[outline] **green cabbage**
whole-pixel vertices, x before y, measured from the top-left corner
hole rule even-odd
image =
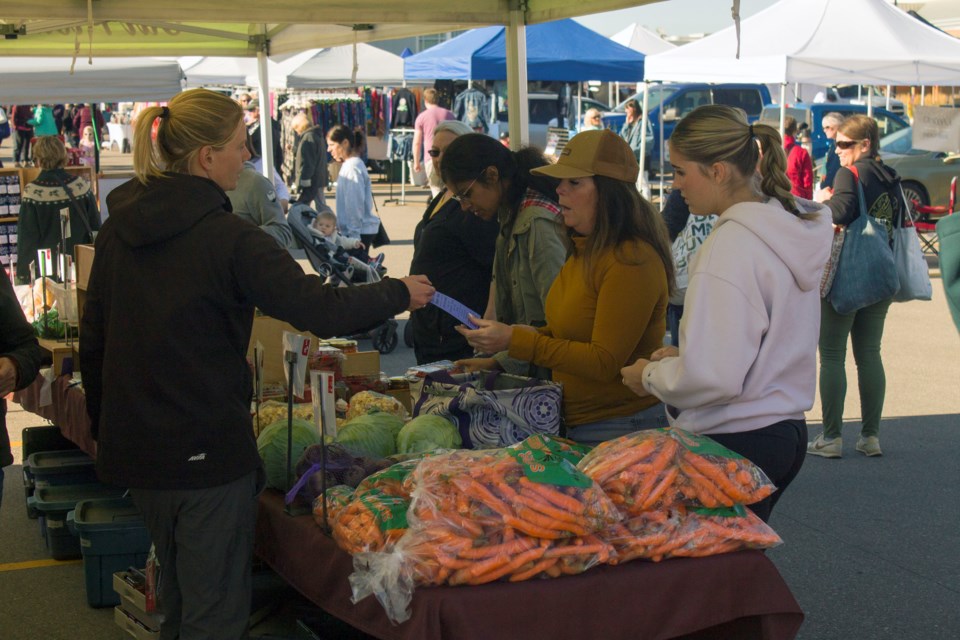
[[[355,417],[339,427],[336,441],[355,455],[376,458],[383,458],[396,453],[396,438],[403,425],[402,419],[390,413],[379,412]]]
[[[421,415],[414,418],[404,425],[397,437],[397,447],[399,453],[411,453],[431,451],[437,449],[447,449],[460,448],[462,440],[458,429],[449,419],[436,415]]]
[[[285,418],[274,422],[262,430],[257,439],[257,445],[258,451],[264,463],[266,478],[266,487],[287,491],[290,487],[287,482],[287,421]],[[320,439],[312,422],[294,417],[292,425],[292,444],[291,471],[295,480],[294,465],[303,453],[309,446],[319,443]]]

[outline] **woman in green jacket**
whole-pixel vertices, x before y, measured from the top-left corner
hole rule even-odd
[[[531,148],[511,151],[494,139],[482,134],[469,134],[456,138],[446,149],[441,169],[443,182],[464,211],[474,214],[484,220],[499,220],[500,230],[496,244],[490,299],[483,317],[509,324],[519,324],[540,327],[546,325],[544,301],[569,252],[570,245],[556,199],[557,179],[530,174],[531,170],[549,164],[539,150]],[[499,368],[511,373],[549,379],[549,371],[509,357],[505,351],[488,358],[477,358],[460,361],[471,370]]]
[[[59,133],[53,113],[52,107],[43,105],[37,105],[33,112],[33,116],[28,122],[34,129],[34,136],[38,138],[42,136],[57,136]]]

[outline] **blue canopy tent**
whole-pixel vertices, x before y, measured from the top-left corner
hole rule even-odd
[[[588,80],[611,81],[639,81],[643,76],[645,55],[614,42],[570,19],[526,26],[527,79],[531,81],[553,81],[576,82]],[[505,26],[494,26],[474,29],[405,59],[405,77],[409,79],[429,79],[502,80],[507,78]]]

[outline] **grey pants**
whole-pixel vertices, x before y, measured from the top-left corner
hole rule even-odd
[[[581,444],[592,446],[637,431],[665,427],[669,424],[666,415],[665,407],[662,403],[658,403],[632,415],[579,425],[572,425],[567,427],[567,437]]]
[[[252,584],[251,575],[257,496],[262,486],[258,476],[262,472],[254,471],[228,484],[205,489],[189,490],[156,490],[130,489],[133,500],[143,514],[160,563],[161,579],[159,594],[160,608],[165,617],[160,634],[161,640],[243,640],[248,638],[248,621],[250,613]]]

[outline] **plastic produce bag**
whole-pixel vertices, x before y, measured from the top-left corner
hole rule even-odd
[[[361,391],[350,397],[348,410],[345,415],[348,421],[356,417],[376,412],[380,412],[392,414],[404,421],[408,420],[410,416],[401,402],[391,396],[371,391]]]
[[[748,509],[739,505],[733,508],[713,509],[700,508],[687,511],[682,507],[667,510],[646,512],[611,527],[601,536],[616,549],[615,562],[623,563],[636,559],[647,559],[655,562],[672,557],[700,557],[747,549],[763,549],[772,548],[782,543],[780,537],[765,523]]]
[[[670,428],[637,432],[600,444],[584,458],[577,467],[597,482],[622,512],[628,515],[637,515],[653,509],[665,509],[677,504],[684,504],[691,507],[730,507],[736,504],[753,504],[775,492],[775,487],[755,464],[707,437]]]
[[[354,495],[353,499],[338,512],[336,521],[332,523],[334,539],[341,548],[351,554],[380,551],[388,544],[396,542],[407,529],[407,511],[410,501],[404,498],[389,495],[375,489]]]
[[[374,593],[393,621],[400,622],[409,617],[408,605],[414,588],[420,585],[441,585],[482,584],[498,580],[520,581],[538,577],[551,577],[582,572],[611,558],[614,551],[597,533],[619,521],[621,516],[597,484],[576,470],[575,464],[584,455],[583,447],[539,434],[507,449],[454,451],[424,458],[413,471],[413,496],[408,514],[409,530],[393,548],[381,553],[364,553],[356,556],[351,581],[354,602]]]
[[[354,488],[347,485],[336,485],[327,489],[325,494],[326,498],[327,522],[331,527],[335,523],[341,511],[354,498]],[[312,501],[312,513],[315,521],[320,528],[325,528],[323,517],[323,496],[319,495]]]

